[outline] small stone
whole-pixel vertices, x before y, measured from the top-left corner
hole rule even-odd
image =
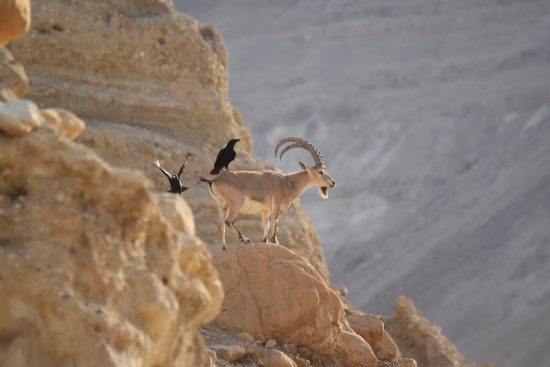
[[[236,335],[237,338],[245,340],[250,342],[254,342],[255,340],[250,334],[246,332],[243,332]]]
[[[307,359],[309,359],[312,355],[312,351],[308,348],[304,346],[299,346],[298,349],[299,354]]]
[[[67,110],[57,108],[55,109],[45,109],[41,111],[43,117],[45,121],[56,128],[58,132],[70,140],[74,140],[85,128],[85,123],[73,113]]]
[[[413,359],[408,358],[404,358],[399,360],[397,366],[395,367],[417,367],[417,362]]]
[[[285,354],[278,350],[274,349],[270,349],[264,354],[258,358],[258,364],[265,367],[297,367],[297,363]]]
[[[296,345],[292,343],[291,343],[283,345],[283,348],[286,352],[292,355],[296,355],[298,353],[298,349]]]
[[[4,103],[0,103],[0,130],[4,132],[5,134],[16,137],[20,137],[34,130],[43,123],[43,119],[37,106],[33,102],[26,100],[19,100]]]
[[[65,197],[63,193],[59,192],[54,195],[54,200],[59,203],[63,203],[61,202],[65,201]]]
[[[245,353],[245,349],[238,345],[224,346],[226,345],[213,345],[209,347],[215,352],[217,357],[224,360],[228,362],[233,362],[238,360],[244,357]]]
[[[270,339],[266,341],[265,346],[265,347],[270,349],[274,348],[277,344],[277,343],[274,339]]]
[[[301,357],[297,356],[293,358],[297,366],[298,367],[310,367],[311,365],[310,361]]]

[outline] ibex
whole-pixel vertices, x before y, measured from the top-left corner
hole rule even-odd
[[[286,143],[292,143],[284,148],[280,155],[280,159],[289,150],[295,148],[302,148],[309,152],[314,159],[315,165],[310,168],[300,161],[298,162],[303,171],[285,174],[273,171],[224,171],[217,177],[211,180],[200,178],[204,182],[208,182],[211,194],[221,208],[225,203],[227,210],[225,217],[220,209],[219,227],[220,237],[224,250],[226,249],[225,232],[225,225],[235,230],[241,242],[250,243],[252,242],[241,233],[234,223],[239,213],[250,214],[260,213],[263,229],[263,241],[268,242],[269,237],[273,243],[278,243],[276,234],[279,214],[286,209],[307,189],[314,186],[318,187],[321,195],[325,200],[328,196],[327,189],[335,187],[335,181],[328,175],[320,153],[311,143],[304,139],[296,137],[289,137],[279,141],[275,149],[275,155],[277,155],[279,148]]]

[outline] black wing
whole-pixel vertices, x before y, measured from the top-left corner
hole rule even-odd
[[[219,165],[221,162],[223,158],[226,148],[222,148],[218,153],[214,164],[215,167]]]
[[[236,157],[236,153],[233,149],[231,152],[228,152],[227,157],[226,161],[225,159],[225,164],[224,166],[228,169],[229,169],[229,165]]]
[[[179,177],[180,179],[182,173],[186,166],[189,158],[189,154],[187,154],[186,157],[185,161],[181,167],[179,171],[177,176],[179,180]]]
[[[155,163],[155,165],[169,180],[172,176],[172,175],[161,167],[158,161],[158,159]]]

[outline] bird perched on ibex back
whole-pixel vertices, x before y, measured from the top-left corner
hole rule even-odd
[[[314,186],[318,187],[323,198],[328,198],[327,189],[335,187],[335,181],[328,175],[320,152],[310,143],[305,139],[294,137],[288,137],[280,141],[275,148],[276,156],[279,148],[286,143],[292,143],[282,150],[280,157],[292,148],[302,148],[310,153],[316,164],[312,167],[306,166],[302,161],[298,162],[303,171],[285,174],[273,171],[224,171],[211,181],[201,177],[201,181],[208,183],[213,197],[221,208],[224,204],[228,207],[225,217],[220,208],[219,228],[221,241],[225,250],[225,225],[235,230],[242,242],[251,242],[233,225],[239,213],[249,214],[260,213],[263,227],[264,242],[270,241],[278,244],[276,233],[279,214],[286,209],[307,189]]]
[[[241,140],[237,139],[231,139],[224,148],[219,151],[214,164],[214,167],[210,173],[212,175],[216,175],[220,173],[223,168],[229,170],[228,166],[236,157],[236,153],[234,149],[235,144]]]
[[[182,185],[181,180],[181,175],[185,168],[187,164],[190,154],[186,154],[185,161],[179,170],[178,175],[173,175],[161,167],[158,160],[155,161],[154,164],[168,179],[170,184],[170,189],[168,192],[176,194],[181,194],[189,188]]]

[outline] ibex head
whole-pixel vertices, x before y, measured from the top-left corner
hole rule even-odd
[[[310,143],[304,139],[296,137],[287,137],[287,138],[280,140],[275,149],[275,155],[277,156],[279,147],[287,143],[293,143],[286,146],[281,152],[279,156],[281,160],[283,155],[288,151],[294,148],[302,148],[309,152],[314,160],[315,164],[313,167],[309,167],[299,160],[299,164],[302,169],[307,172],[312,184],[313,185],[318,187],[320,191],[320,194],[325,200],[328,196],[327,189],[335,187],[335,182],[327,173],[326,167],[322,159],[321,153]]]

